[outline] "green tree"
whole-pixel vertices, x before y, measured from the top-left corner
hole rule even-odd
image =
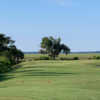
[[[62,52],[66,54],[70,53],[70,48],[64,44],[61,44],[61,39],[60,38],[56,39],[52,37],[44,37],[43,39],[42,37],[41,47],[43,51],[47,52],[48,56],[49,56],[53,59],[54,59]]]
[[[8,56],[11,62],[16,64],[20,62],[24,57],[24,54],[21,50],[17,49],[15,45],[11,45],[9,48]]]
[[[9,71],[10,70],[14,67],[10,66],[18,63],[24,58],[24,54],[21,50],[17,49],[15,45],[14,46],[14,42],[10,37],[3,35],[5,34],[0,33],[0,57],[2,58],[6,58],[2,61],[1,59],[0,62],[0,73]]]
[[[13,41],[10,37],[3,35],[5,34],[0,33],[0,55],[8,56],[6,57],[10,59],[8,60],[12,61],[10,62],[14,64],[19,62],[20,61],[24,58],[24,55],[22,51],[16,48],[15,44],[14,46],[15,41]]]
[[[8,47],[14,43],[14,42],[11,38],[4,35],[5,34],[0,33],[0,51],[8,50]]]

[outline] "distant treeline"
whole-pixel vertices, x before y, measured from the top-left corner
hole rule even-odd
[[[87,54],[96,53],[100,53],[100,51],[85,51],[87,52],[83,51],[81,52],[69,52],[72,54]],[[24,52],[24,54],[41,54],[38,52]],[[62,52],[61,54],[63,54]]]

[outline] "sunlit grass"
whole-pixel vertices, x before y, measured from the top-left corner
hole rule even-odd
[[[62,61],[58,60],[54,61],[53,60],[43,61],[36,61],[32,60],[34,61],[26,61],[16,66],[20,68],[8,73],[5,74],[7,75],[0,75],[1,79],[0,77],[0,100],[100,100],[100,60],[80,60],[74,61],[76,60],[68,61]],[[31,55],[26,55],[28,60],[28,57],[34,57]]]

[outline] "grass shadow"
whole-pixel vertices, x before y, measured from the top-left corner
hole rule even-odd
[[[15,66],[15,68],[11,71],[7,73],[1,74],[0,75],[0,81],[3,81],[15,78],[17,78],[13,75],[15,74],[19,74],[19,76],[18,76],[19,78],[21,74],[21,77],[27,77],[27,76],[29,77],[32,76],[30,77],[34,76],[32,77],[39,76],[39,77],[46,76],[44,77],[53,76],[70,76],[78,74],[78,73],[64,72],[51,71],[47,71],[43,68],[44,69],[38,69],[40,68],[35,69],[34,67],[31,69],[26,68],[28,69],[15,70],[18,69],[22,66],[17,65],[19,66]],[[11,74],[10,75],[10,73],[11,73]]]
[[[9,73],[11,73],[15,71],[17,69],[21,67],[22,66],[18,66],[17,65],[13,66],[13,69],[8,72],[4,73],[0,73],[0,82],[3,81],[15,78],[17,78],[12,75],[9,75]]]
[[[6,80],[12,79],[13,78],[17,78],[12,75],[0,74],[0,82]]]
[[[65,72],[57,72],[51,71],[47,71],[43,68],[44,69],[36,68],[35,70],[34,66],[32,69],[32,66],[30,70],[29,68],[31,67],[28,68],[28,67],[22,70],[16,70],[11,73],[16,73],[20,74],[21,72],[21,75],[26,76],[61,76],[72,75],[76,75],[78,73]]]
[[[39,71],[35,72],[37,71],[33,72],[32,72],[24,74],[24,76],[62,76],[71,75],[75,75],[77,73],[71,73],[59,72],[49,72],[41,71],[43,72]]]

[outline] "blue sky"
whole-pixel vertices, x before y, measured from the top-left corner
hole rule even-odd
[[[100,45],[99,47],[100,39],[100,0],[0,0],[0,32],[10,36],[12,37],[12,39],[16,40],[16,44],[18,48],[22,49],[24,51],[35,51],[39,50],[40,46],[41,38],[45,36],[54,36],[55,38],[60,37],[62,38],[62,42],[69,46],[70,47],[72,51],[85,51],[100,50]]]

